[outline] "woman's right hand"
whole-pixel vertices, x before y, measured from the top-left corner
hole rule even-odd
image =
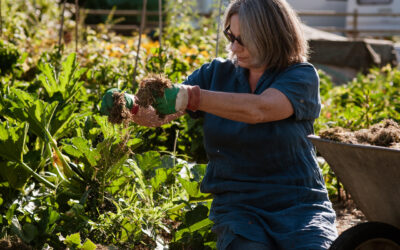
[[[109,116],[114,104],[114,98],[113,96],[115,92],[121,93],[121,90],[117,88],[113,88],[108,90],[107,90],[102,99],[101,107],[100,110],[101,114]],[[125,107],[131,111],[133,113],[137,112],[138,105],[135,105],[135,101],[136,97],[133,95],[123,92],[124,96],[126,103],[125,102]]]

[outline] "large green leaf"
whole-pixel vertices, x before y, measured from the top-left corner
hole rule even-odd
[[[61,102],[65,105],[69,103],[78,91],[83,84],[83,82],[79,80],[80,76],[87,70],[83,68],[78,70],[78,64],[76,61],[76,54],[72,52],[62,64],[61,72],[57,72],[54,67],[50,64],[46,63],[39,63],[38,67],[41,73],[38,78],[42,84],[48,95],[51,98],[58,93],[62,98]]]
[[[52,97],[54,94],[59,88],[56,78],[54,77],[56,73],[54,68],[49,64],[43,64],[39,63],[38,65],[38,69],[42,72],[42,74],[38,76],[38,77],[49,96],[50,97]]]
[[[177,241],[181,239],[184,233],[189,233],[197,231],[209,226],[213,224],[213,222],[209,219],[207,218],[192,225],[186,228],[184,228],[176,232],[174,241]]]
[[[6,121],[0,124],[0,156],[11,161],[19,162],[24,160],[23,159],[24,147],[26,139],[29,126],[27,123],[24,123],[19,126],[9,126]]]
[[[24,169],[19,163],[12,161],[7,161],[3,162],[0,162],[0,174],[9,184],[12,188],[17,189],[22,189],[26,184],[28,180],[32,175],[32,174]]]
[[[78,113],[75,113],[77,109],[77,104],[68,104],[70,105],[65,105],[61,108],[59,105],[54,116],[51,122],[50,123],[50,132],[53,136],[55,138],[59,138],[67,135],[76,128],[75,127],[71,125],[73,120],[78,116]]]
[[[161,166],[162,162],[159,153],[155,151],[150,151],[139,155],[135,155],[136,161],[139,167],[144,171],[152,170],[156,168]]]
[[[150,179],[150,182],[154,189],[158,189],[162,183],[164,183],[167,179],[170,174],[171,174],[172,170],[173,169],[169,169],[159,168],[155,170],[155,176]]]
[[[53,184],[48,181],[38,174],[33,170],[25,163],[23,158],[28,129],[29,127],[28,123],[22,123],[20,127],[12,127],[5,122],[0,124],[0,156],[8,161],[0,164],[1,169],[0,172],[3,176],[9,180],[11,185],[15,188],[19,188],[23,186],[25,181],[30,177],[26,172],[35,177],[39,181],[47,186],[51,188],[55,188]]]
[[[6,115],[20,122],[28,122],[30,125],[30,130],[46,142],[46,129],[48,129],[53,116],[59,102],[48,103],[38,99],[33,98],[29,93],[18,89],[13,88],[11,91],[13,95],[11,96],[9,101],[10,103],[9,112],[6,113]]]
[[[180,177],[178,177],[179,180],[182,185],[187,192],[191,197],[197,197],[201,196],[202,192],[201,194],[199,187],[200,187],[200,184],[197,182],[191,182]]]
[[[91,148],[90,144],[89,143],[86,139],[79,137],[73,137],[68,143],[64,143],[63,142],[64,146],[63,150],[67,153],[75,157],[79,158],[83,158],[93,167],[97,165],[97,161],[99,160],[101,156],[99,152],[95,149]]]

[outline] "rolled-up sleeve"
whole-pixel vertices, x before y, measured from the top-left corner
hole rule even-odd
[[[193,85],[191,86],[197,85],[202,89],[209,90],[211,85],[211,81],[213,76],[213,73],[218,64],[218,60],[214,60],[210,63],[207,63],[203,65],[198,69],[196,70],[190,75],[187,78],[183,83],[184,84],[189,85]],[[195,111],[195,112],[188,110],[185,111],[193,118],[198,118],[203,116],[205,112],[199,111]]]
[[[277,80],[272,83],[270,87],[281,91],[290,101],[293,107],[296,120],[313,120],[319,117],[321,106],[319,91],[319,79],[318,74],[313,66],[309,64],[300,64],[289,68],[279,76]]]

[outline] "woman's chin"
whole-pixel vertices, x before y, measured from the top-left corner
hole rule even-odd
[[[247,62],[239,59],[238,59],[237,63],[240,67],[244,68],[248,68],[249,67],[248,63],[245,63]]]

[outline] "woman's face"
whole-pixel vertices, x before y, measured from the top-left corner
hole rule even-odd
[[[241,45],[235,40],[231,45],[231,50],[233,53],[237,58],[238,65],[244,68],[251,68],[252,66],[252,58],[247,48]],[[230,30],[232,34],[236,37],[240,37],[239,18],[238,14],[235,14],[231,16],[230,23]]]

